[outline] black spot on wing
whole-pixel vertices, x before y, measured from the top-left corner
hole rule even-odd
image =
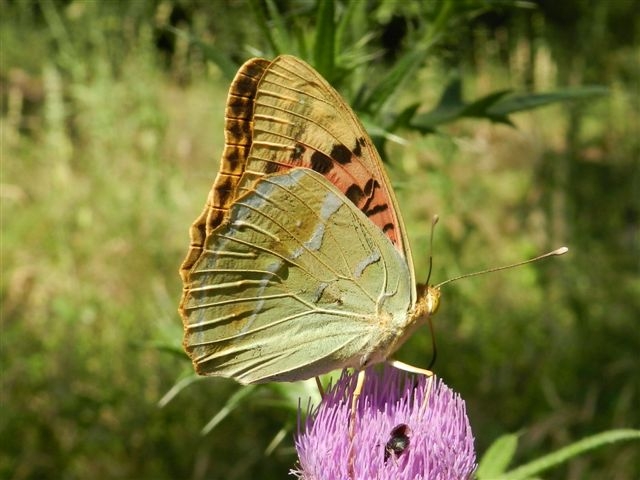
[[[311,168],[315,171],[323,175],[330,171],[333,167],[333,160],[329,157],[319,151],[315,151],[311,156]]]
[[[384,211],[388,210],[388,206],[385,202],[385,204],[376,205],[376,206],[372,208],[367,210],[363,210],[365,214],[365,215],[369,217],[381,212]]]
[[[292,153],[291,159],[295,162],[299,161],[305,153],[306,149],[302,144],[298,143],[295,144],[293,155]]]
[[[264,173],[268,175],[279,171],[280,167],[281,166],[277,163],[273,161],[265,161]]]
[[[236,183],[232,177],[228,175],[224,175],[216,179],[215,188],[216,192],[219,192],[223,196],[223,192],[233,192],[235,187]]]
[[[374,195],[375,190],[381,186],[376,180],[370,181],[373,179],[370,179],[365,186],[365,192],[364,192],[367,197],[366,203],[362,206],[361,210],[366,213],[371,207],[371,202],[373,201]]]
[[[362,150],[361,145],[359,139],[356,139],[355,145],[353,149],[353,154],[357,157],[361,157],[362,153]]]
[[[393,224],[391,223],[386,223],[382,229],[384,233],[385,233],[390,230],[394,230],[395,228]]]
[[[263,75],[270,62],[267,60],[257,58],[253,60],[244,64],[242,68],[244,69],[244,74],[250,78],[253,78],[256,83]]]
[[[247,97],[254,97],[256,90],[256,86],[257,82],[255,78],[248,76],[243,75],[236,77],[234,84],[234,94],[241,95]]]
[[[330,155],[330,157],[342,165],[346,164],[351,162],[352,152],[345,145],[341,144],[337,144],[333,146]]]
[[[370,178],[365,185],[364,190],[364,192],[367,197],[371,197],[371,196],[373,192],[376,188],[379,188],[379,184],[376,179]]]
[[[235,171],[240,161],[242,161],[244,156],[242,151],[239,148],[236,147],[232,148],[225,148],[225,159],[229,164],[231,170]]]
[[[235,192],[236,182],[233,176],[228,175],[224,175],[217,178],[214,186],[213,195],[213,204],[217,206],[224,207],[231,204]]]
[[[229,119],[226,124],[225,127],[228,133],[231,134],[233,139],[243,139],[251,137],[251,127],[250,122],[238,119]],[[231,144],[232,140],[228,138],[225,139]],[[240,143],[239,141],[236,143]]]
[[[250,116],[253,109],[253,98],[248,98],[239,96],[234,94],[230,94],[227,103],[225,112],[227,117],[237,119],[242,119],[247,120]]]
[[[352,203],[357,206],[361,200],[364,196],[364,193],[360,187],[356,184],[352,184],[346,191],[345,194]]]

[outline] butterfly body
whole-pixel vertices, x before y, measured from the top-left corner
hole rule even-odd
[[[185,330],[184,345],[200,374],[231,377],[243,383],[302,380],[346,366],[358,369],[386,360],[438,307],[439,290],[416,286],[407,239],[395,198],[377,153],[355,115],[321,76],[302,61],[284,55],[271,63],[253,58],[242,67],[231,87],[226,116],[225,137],[227,142],[221,168],[205,208],[191,229],[191,248],[180,270],[185,286],[180,308]]]

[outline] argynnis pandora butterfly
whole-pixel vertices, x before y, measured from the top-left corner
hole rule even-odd
[[[360,371],[369,365],[387,360],[438,307],[439,289],[415,283],[410,247],[395,197],[379,156],[359,120],[337,92],[311,67],[293,56],[280,56],[272,62],[252,58],[241,67],[230,88],[226,112],[225,135],[226,144],[219,171],[203,212],[191,228],[191,248],[180,269],[184,287],[180,308],[185,330],[184,345],[199,374],[231,377],[245,384],[269,381],[297,381],[349,366]]]

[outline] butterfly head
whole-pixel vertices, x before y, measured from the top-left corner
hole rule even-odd
[[[426,305],[426,312],[429,316],[434,315],[437,311],[439,307],[440,303],[440,298],[441,294],[440,287],[436,286],[427,286],[426,289],[425,301]]]
[[[416,306],[416,310],[417,316],[427,318],[437,313],[440,303],[441,292],[439,286],[427,285],[418,285],[417,288],[418,300]]]

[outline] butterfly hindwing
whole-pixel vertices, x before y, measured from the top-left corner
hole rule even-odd
[[[190,273],[191,288],[183,307],[185,314],[185,345],[199,373],[232,377],[244,383],[277,380],[294,381],[348,366],[359,368],[371,362],[381,361],[395,348],[398,338],[407,328],[408,311],[412,305],[410,277],[405,260],[384,234],[334,186],[318,173],[299,167],[284,174],[275,174],[260,179],[251,190],[235,201],[228,213],[228,219],[207,238],[202,254]]]

